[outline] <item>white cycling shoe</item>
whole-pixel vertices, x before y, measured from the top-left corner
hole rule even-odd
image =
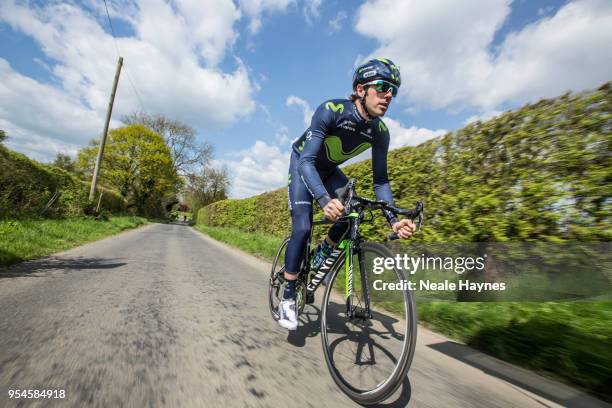
[[[279,304],[279,318],[278,322],[280,326],[289,330],[296,330],[298,325],[297,315],[296,308],[296,302],[292,299],[288,300],[282,299]]]

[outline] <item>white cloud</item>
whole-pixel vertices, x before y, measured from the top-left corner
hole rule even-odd
[[[471,123],[476,121],[480,121],[482,122],[487,121],[503,113],[502,111],[494,110],[490,111],[487,111],[481,114],[475,115],[473,115],[467,118],[464,122],[465,126]]]
[[[405,146],[416,146],[426,141],[439,136],[443,135],[448,132],[443,129],[432,130],[425,128],[417,128],[415,125],[408,128],[403,127],[402,123],[396,120],[389,118],[385,118],[384,121],[389,130],[390,136],[390,144],[389,149],[394,149]]]
[[[440,0],[424,2],[415,0],[398,1],[388,0],[368,0],[358,11],[357,31],[378,40],[380,45],[372,54],[393,59],[401,67],[403,82],[399,97],[427,107],[460,110],[473,107],[490,112],[506,102],[521,103],[543,97],[555,96],[569,89],[577,90],[597,86],[608,80],[612,61],[612,30],[612,3],[605,0],[578,0],[565,5],[552,16],[543,18],[507,36],[497,49],[497,55],[490,50],[495,33],[509,16],[511,0],[494,0],[488,1],[468,0],[458,3]]]
[[[339,10],[335,18],[329,21],[328,26],[328,34],[330,35],[341,30],[343,22],[348,16],[346,12]]]
[[[7,144],[12,149],[26,153],[31,157],[41,161],[48,161],[54,157],[57,152],[67,153],[74,156],[79,145],[84,144],[93,137],[98,137],[101,133],[104,121],[104,116],[90,109],[84,108],[79,98],[48,85],[42,84],[32,79],[15,72],[6,60],[0,58],[0,128],[4,129],[10,137]]]
[[[240,0],[240,8],[250,18],[249,29],[252,34],[256,34],[262,25],[262,15],[271,12],[281,12],[286,10],[288,6],[292,4],[294,0]]]
[[[539,8],[537,12],[538,16],[540,16],[548,14],[553,10],[553,7],[551,6],[545,6],[547,7],[543,7]]]
[[[283,152],[277,146],[269,145],[265,141],[258,140],[251,148],[234,153],[233,156],[237,157],[237,160],[227,160],[220,162],[227,167],[230,173],[232,180],[231,197],[236,198],[245,198],[281,187],[287,184],[287,178],[289,165],[290,151]]]
[[[297,4],[298,0],[239,0],[240,5],[240,9],[249,19],[248,27],[251,34],[256,34],[260,29],[263,23],[264,15],[279,12],[285,12],[289,6]],[[302,10],[307,24],[311,25],[315,20],[319,18],[319,9],[323,0],[303,0],[303,5]],[[247,44],[247,49],[254,51],[256,45],[248,39]]]
[[[210,65],[216,65],[222,58],[228,46],[233,45],[238,36],[233,27],[234,22],[240,18],[240,13],[232,1],[215,1],[211,4],[203,5],[201,0],[179,0],[177,5],[181,15],[185,18],[189,37],[200,54]]]
[[[319,9],[322,3],[322,0],[304,0],[304,5],[303,9],[304,15],[306,21],[309,25],[313,24],[313,21],[319,18]]]
[[[243,63],[237,59],[234,72],[222,72],[217,66],[238,37],[232,26],[241,15],[230,0],[214,1],[206,7],[195,7],[201,4],[196,1],[178,1],[172,6],[160,0],[143,0],[135,7],[128,7],[124,19],[133,25],[136,36],[118,38],[117,43],[124,59],[125,68],[121,75],[113,112],[113,118],[142,109],[129,81],[131,77],[148,113],[158,112],[185,122],[200,130],[217,129],[228,126],[254,111],[255,104],[253,100],[254,86]],[[31,116],[8,114],[17,99],[5,99],[0,106],[0,116],[14,132],[13,145],[19,145],[18,138],[48,137],[57,143],[82,144],[92,137],[92,129],[98,134],[106,111],[117,59],[113,38],[104,31],[101,24],[108,24],[104,15],[95,15],[93,10],[101,11],[97,6],[92,9],[78,8],[74,5],[53,3],[42,6],[26,6],[8,0],[0,3],[0,21],[33,38],[47,57],[56,63],[50,67],[59,86],[54,87],[21,77],[6,64],[1,68],[0,94],[8,95],[15,92],[15,86],[23,86],[23,103],[20,107],[21,112],[35,112],[37,116],[53,120],[36,120]],[[213,94],[215,103],[209,103]],[[13,85],[11,77],[19,83]],[[29,149],[21,150],[27,153],[33,151]],[[67,116],[60,112],[70,112]]]
[[[577,90],[599,86],[604,82],[609,80],[612,69],[612,29],[612,2],[607,1],[589,0],[571,3],[563,7],[552,17],[543,20],[507,37],[496,60],[493,79],[497,85],[491,88],[479,101],[482,106],[495,106],[496,102],[505,100],[520,101],[533,100],[541,97],[557,95],[571,89]]]
[[[273,128],[275,133],[274,137],[277,146],[284,146],[290,143],[289,130],[287,126],[281,122],[274,120],[270,111],[267,106],[262,104],[258,104],[258,106],[264,114],[266,123]]]
[[[175,1],[175,7],[161,0],[140,0],[137,14],[131,17],[139,39],[153,47],[167,57],[182,58],[189,54],[194,53],[203,58],[207,64],[214,66],[222,59],[228,46],[233,44],[237,37],[232,25],[240,18],[240,13],[231,1],[217,0],[209,1],[205,7],[199,0],[179,0]]]
[[[314,112],[308,103],[308,102],[296,96],[291,95],[287,98],[286,103],[287,107],[294,106],[298,106],[302,108],[303,114],[303,119],[305,126],[310,126],[312,118]]]
[[[279,146],[284,146],[290,144],[289,130],[288,127],[283,124],[280,124],[276,131],[275,138],[276,144]]]

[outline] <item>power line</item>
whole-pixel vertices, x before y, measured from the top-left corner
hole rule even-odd
[[[141,107],[144,113],[147,110],[145,109],[141,98],[136,88],[135,87],[130,74],[129,73],[129,72],[126,68],[126,73],[129,81],[136,95]]]
[[[116,40],[116,36],[114,30],[114,28],[111,21],[107,5],[106,0],[103,0],[104,2],[105,7],[108,20],[111,31],[113,38],[117,54],[120,54],[118,47],[117,41]]]
[[[146,112],[145,108],[139,93],[136,88],[129,73],[126,66],[124,64],[123,68],[126,73],[131,86],[140,104],[142,111]],[[106,12],[109,24],[113,38],[117,54],[120,56],[120,54],[117,41],[116,36],[109,13],[107,5],[106,0],[103,0],[104,2]]]

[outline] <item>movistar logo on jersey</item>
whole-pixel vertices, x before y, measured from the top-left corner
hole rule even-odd
[[[332,110],[335,114],[336,113],[338,112],[343,113],[344,107],[343,103],[335,104],[332,102],[328,102],[326,103],[326,107],[328,110]]]
[[[324,141],[326,152],[327,158],[332,162],[337,163],[341,163],[361,153],[371,147],[371,144],[366,142],[362,143],[352,150],[346,153],[343,149],[341,139],[337,136],[327,136]]]
[[[388,130],[387,126],[386,126],[382,120],[380,121],[379,122],[378,128],[379,126],[379,131],[383,132],[387,132]]]

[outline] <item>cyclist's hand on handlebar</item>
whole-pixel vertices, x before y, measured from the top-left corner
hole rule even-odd
[[[417,228],[415,224],[411,220],[407,219],[403,219],[392,225],[393,232],[399,236],[399,237],[404,239],[408,238],[413,235]]]
[[[333,222],[337,222],[338,218],[342,216],[344,211],[344,207],[342,203],[337,199],[333,199],[327,203],[323,209],[326,218]]]

